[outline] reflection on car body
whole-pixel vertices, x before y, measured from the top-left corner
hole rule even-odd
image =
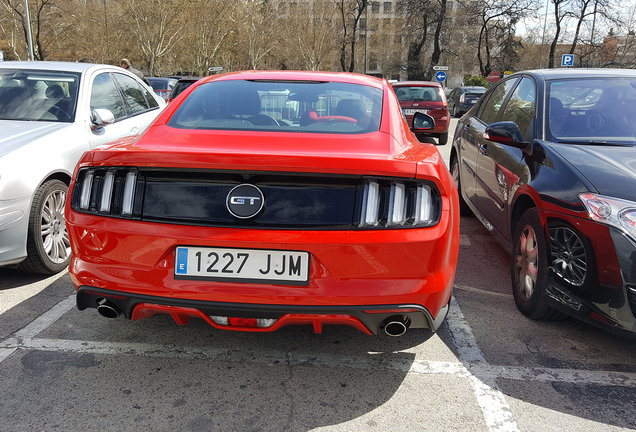
[[[513,292],[517,306],[527,316],[534,319],[556,319],[568,314],[610,330],[632,335],[636,332],[636,275],[634,261],[636,254],[636,173],[632,162],[636,157],[636,128],[633,119],[636,114],[636,72],[629,70],[547,70],[518,73],[506,78],[489,90],[457,125],[451,155],[451,171],[460,191],[460,207],[463,214],[474,213],[512,255],[511,270]]]
[[[70,270],[80,309],[95,308],[104,316],[137,320],[159,313],[170,313],[177,323],[185,324],[190,317],[199,317],[218,329],[266,332],[291,324],[310,324],[318,334],[324,324],[347,324],[371,335],[381,332],[396,336],[411,328],[437,329],[447,314],[457,258],[459,239],[458,197],[454,183],[435,147],[418,141],[402,117],[397,98],[386,81],[362,75],[308,72],[252,72],[210,76],[190,86],[156,121],[143,136],[88,152],[76,168],[66,212],[73,254]],[[416,131],[432,130],[435,122],[429,115],[415,114]]]

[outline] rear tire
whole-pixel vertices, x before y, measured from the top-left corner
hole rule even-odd
[[[451,175],[455,183],[458,190],[459,200],[459,205],[460,215],[465,216],[469,216],[473,214],[471,210],[466,203],[463,197],[462,197],[460,180],[459,173],[459,165],[458,158],[454,157],[451,162],[451,170],[450,168]]]
[[[27,258],[19,264],[19,269],[25,273],[46,274],[56,274],[68,267],[71,255],[70,243],[65,223],[64,210],[68,187],[65,183],[59,180],[51,180],[44,183],[35,193],[29,219],[27,238]]]
[[[530,208],[522,216],[515,230],[513,241],[513,248],[511,264],[511,274],[513,295],[518,309],[529,318],[535,320],[554,320],[563,319],[566,315],[548,305],[546,290],[549,280],[547,243],[539,214],[537,208]]]
[[[441,134],[438,137],[438,145],[446,145],[448,141],[448,132]]]

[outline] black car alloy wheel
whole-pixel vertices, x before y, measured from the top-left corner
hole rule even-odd
[[[588,264],[589,260],[584,241],[579,235],[568,226],[560,224],[550,225],[549,229],[551,256],[551,263],[553,271],[565,282],[575,287],[581,287],[586,283],[588,274]]]

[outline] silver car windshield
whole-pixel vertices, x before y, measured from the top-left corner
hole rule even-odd
[[[548,82],[548,98],[547,121],[548,129],[554,141],[564,142],[600,144],[604,143],[627,144],[636,144],[636,83],[636,79],[630,78],[611,78],[593,79],[571,79]]]
[[[376,131],[379,129],[382,107],[382,90],[370,86],[332,82],[227,80],[229,81],[215,81],[200,85],[184,100],[168,122],[169,126],[185,129],[244,130],[356,134]]]
[[[35,70],[0,69],[0,120],[13,120],[59,122],[72,122],[75,116],[80,75],[76,73],[57,71]]]

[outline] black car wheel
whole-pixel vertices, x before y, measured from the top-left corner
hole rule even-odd
[[[551,267],[556,275],[563,281],[573,287],[584,289],[589,283],[593,269],[590,265],[592,261],[591,259],[591,247],[588,240],[580,236],[570,227],[562,223],[554,223],[549,226],[550,245],[551,257]]]
[[[563,314],[550,306],[547,301],[546,289],[548,282],[548,251],[540,217],[536,208],[530,208],[522,216],[516,228],[513,240],[513,248],[511,269],[512,273],[512,286],[515,302],[520,311],[529,318],[539,320],[561,319]]]
[[[438,137],[438,145],[446,145],[448,141],[448,132],[437,135],[439,136]]]
[[[459,115],[458,115],[456,106],[454,103],[452,110],[452,116],[456,118],[457,117],[459,117]]]
[[[465,216],[472,215],[472,211],[468,206],[462,196],[459,171],[459,164],[458,159],[456,156],[451,162],[451,175],[453,179],[458,190],[459,198],[460,211],[460,215]]]
[[[41,274],[55,274],[66,268],[70,260],[71,254],[70,242],[65,222],[64,210],[68,187],[65,183],[59,180],[51,180],[44,183],[35,193],[30,215],[27,239],[27,258],[20,263],[19,269],[25,272]]]

